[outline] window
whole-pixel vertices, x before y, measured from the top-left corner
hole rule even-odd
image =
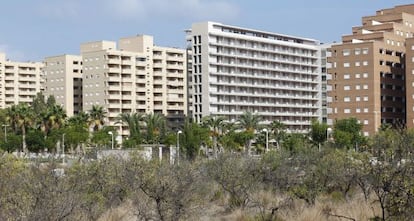
[[[345,67],[350,67],[350,63],[348,62],[346,62],[342,65]]]
[[[358,67],[360,66],[360,62],[358,60],[356,63],[355,61],[355,66]]]
[[[350,86],[349,85],[345,85],[344,88],[345,91],[349,91],[350,90]]]
[[[350,54],[350,50],[348,49],[344,49],[343,52],[343,56],[349,56]]]
[[[356,90],[360,90],[361,88],[361,86],[360,85],[356,85],[355,88]]]
[[[363,73],[363,78],[368,78],[368,73]]]
[[[364,135],[365,136],[369,136],[369,132],[366,132],[365,130]]]
[[[361,97],[360,96],[356,96],[356,100],[358,103],[361,99]]]
[[[348,114],[352,112],[351,111],[350,109],[344,109],[344,113]]]
[[[367,90],[368,89],[368,85],[366,84],[364,84],[363,87],[364,90]]]
[[[360,107],[359,109],[358,107],[356,110],[356,113],[360,113],[361,111]]]
[[[361,51],[361,49],[360,48],[356,48],[354,52],[355,52],[355,55],[360,55]]]
[[[363,54],[368,54],[369,50],[368,48],[363,48],[362,51]]]
[[[350,97],[344,97],[344,102],[350,102]]]
[[[364,101],[368,101],[368,96],[364,96],[363,99]]]
[[[359,79],[360,78],[360,74],[355,74],[355,78]]]
[[[368,108],[364,108],[364,113],[368,113],[369,109]]]
[[[368,61],[363,61],[363,66],[368,66]]]
[[[369,121],[368,120],[364,120],[363,124],[364,122],[364,125],[368,125],[369,123]]]
[[[344,79],[350,79],[350,75],[348,74],[344,74]]]

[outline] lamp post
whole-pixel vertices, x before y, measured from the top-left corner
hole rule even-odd
[[[109,131],[108,134],[111,135],[111,149],[114,149],[114,135],[112,131]]]
[[[65,133],[63,133],[62,136],[62,152],[63,164],[65,164]]]
[[[180,130],[178,131],[177,132],[177,154],[176,152],[177,157],[176,155],[177,161],[177,165],[179,165],[179,161],[180,155],[179,157],[180,147],[179,138],[180,136],[179,135],[183,132]]]
[[[2,125],[4,128],[4,133],[5,139],[5,143],[7,143],[7,128],[9,125],[4,124]]]
[[[266,152],[270,151],[269,150],[268,145],[268,131],[265,127],[262,131],[266,133]]]

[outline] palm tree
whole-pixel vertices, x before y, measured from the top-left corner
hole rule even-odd
[[[106,116],[107,113],[102,106],[97,105],[93,105],[91,110],[89,110],[89,122],[92,127],[93,125],[93,131],[97,131],[103,126],[105,122],[104,120]]]
[[[224,128],[225,122],[223,117],[219,116],[208,116],[203,119],[203,126],[209,128],[210,132],[210,136],[212,137],[213,141],[213,147],[216,157],[218,152],[217,147],[218,139],[221,135]]]
[[[156,113],[154,114],[149,114],[144,117],[144,119],[146,130],[146,142],[149,143],[159,143],[160,139],[164,134],[166,125],[166,121],[164,116],[160,114]]]
[[[279,121],[275,120],[270,125],[270,127],[271,133],[274,138],[276,142],[276,145],[277,149],[280,149],[280,141],[284,138],[286,134],[285,131],[286,125]]]
[[[89,118],[89,114],[85,112],[82,111],[75,115],[71,117],[67,120],[69,125],[85,125],[83,126],[87,127]]]
[[[247,142],[246,141],[247,150],[250,150],[251,144],[251,142],[254,137],[255,132],[259,125],[260,120],[261,120],[260,116],[254,114],[250,112],[244,112],[243,115],[241,115],[238,121],[240,129],[244,131],[244,138],[245,138]]]
[[[52,129],[58,129],[62,127],[64,125],[66,117],[67,117],[65,111],[62,106],[58,105],[54,105],[50,107],[49,107],[47,111],[48,120],[49,128]]]
[[[8,109],[8,119],[9,123],[15,131],[16,133],[19,129],[22,135],[22,146],[23,152],[26,152],[26,134],[27,128],[31,126],[33,122],[34,118],[34,114],[32,110],[27,104],[23,103],[20,103],[22,104],[14,105]]]
[[[141,113],[121,113],[118,117],[118,121],[117,123],[124,125],[126,124],[128,126],[129,132],[129,139],[135,140],[138,144],[141,138],[141,126],[142,122],[144,119],[144,115]]]

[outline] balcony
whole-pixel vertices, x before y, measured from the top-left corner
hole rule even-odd
[[[110,67],[108,70],[109,73],[120,73],[121,71],[122,70],[118,67]]]

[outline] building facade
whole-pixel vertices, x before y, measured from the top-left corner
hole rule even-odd
[[[414,5],[406,5],[388,9],[380,10],[373,16],[362,17],[362,26],[352,28],[352,34],[343,36],[341,43],[332,46],[329,60],[330,66],[328,71],[330,75],[328,96],[330,100],[329,117],[331,124],[340,119],[356,117],[363,126],[363,132],[366,136],[374,134],[383,123],[399,126],[404,126],[406,122],[406,81],[410,84],[406,78],[405,67],[406,39],[412,38],[414,30]]]
[[[0,109],[6,108],[19,103],[26,103],[31,104],[33,100],[37,93],[43,91],[44,78],[43,75],[43,63],[39,62],[19,62],[11,61],[6,58],[5,54],[0,53]]]
[[[44,62],[45,66],[44,68],[45,82],[45,95],[49,96],[53,95],[55,97],[57,104],[61,104],[66,111],[68,117],[70,117],[82,111],[82,57],[78,55],[62,55],[58,56],[54,56],[45,58]]]
[[[143,35],[119,39],[118,48],[116,42],[104,41],[85,43],[81,45],[81,53],[83,60],[83,106],[84,110],[90,110],[94,104],[102,106],[107,110],[108,122],[110,126],[114,126],[119,128],[119,134],[125,136],[129,134],[128,129],[117,124],[120,113],[131,113],[135,112],[144,114],[157,113],[165,115],[169,123],[172,128],[177,127],[182,123],[185,115],[187,115],[187,91],[186,52],[182,49],[171,48],[154,46],[153,37]]]
[[[222,116],[229,121],[235,121],[245,112],[252,112],[262,117],[262,124],[269,124],[273,121],[279,121],[285,124],[288,130],[296,132],[307,132],[313,119],[321,119],[321,67],[319,42],[315,40],[272,33],[211,22],[193,24],[187,38],[191,39],[192,59],[192,109],[194,119],[199,122],[206,116]]]

